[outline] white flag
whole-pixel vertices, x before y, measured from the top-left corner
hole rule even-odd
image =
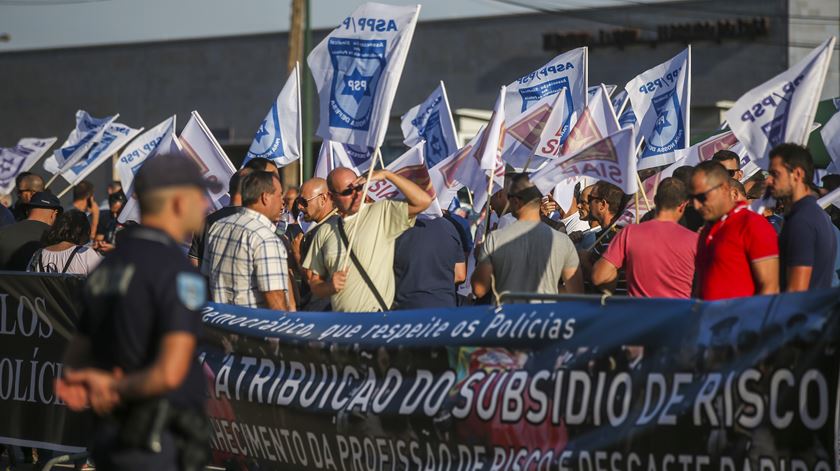
[[[124,223],[129,220],[139,221],[139,207],[133,192],[133,183],[134,177],[146,160],[155,152],[158,147],[168,147],[178,140],[175,136],[176,115],[169,118],[135,138],[122,152],[116,164],[116,169],[121,183],[128,200],[118,218],[119,223]]]
[[[322,143],[315,169],[314,176],[326,179],[329,173],[336,168],[344,167],[349,168],[359,175],[367,171],[370,167],[373,150],[357,146],[351,146],[327,140]]]
[[[16,182],[16,177],[23,172],[29,171],[32,167],[54,144],[58,139],[54,137],[42,139],[38,138],[26,138],[20,139],[15,147],[7,148],[0,148],[0,194],[9,194],[14,189]]]
[[[430,169],[430,175],[441,207],[448,204],[461,188],[467,186],[473,193],[473,209],[480,212],[487,200],[488,180],[488,172],[481,168],[480,154],[475,151],[482,140],[487,128],[482,128],[476,136],[466,145]],[[494,190],[500,187],[504,176],[504,167],[502,166],[496,170],[494,181]]]
[[[386,167],[389,171],[406,178],[416,184],[430,195],[433,199],[432,204],[421,214],[429,218],[442,217],[441,207],[437,200],[435,190],[430,177],[429,170],[424,159],[425,142],[421,141]],[[368,195],[375,201],[386,199],[394,199],[403,200],[404,196],[392,183],[386,180],[371,182]]]
[[[629,97],[626,89],[621,89],[614,95],[612,95],[611,100],[614,112],[618,118],[621,116]]]
[[[564,144],[561,154],[569,154],[577,151],[618,131],[620,127],[614,112],[606,89],[601,85],[599,91],[592,96],[589,103],[577,119]]]
[[[587,90],[588,97],[591,99],[599,90],[600,86],[604,86],[606,90],[608,97],[612,95],[615,90],[616,90],[617,86],[612,84],[599,84],[601,85],[589,86]]]
[[[228,193],[228,187],[230,179],[236,171],[234,166],[197,111],[192,111],[190,119],[182,131],[178,140],[183,148],[183,153],[193,159],[200,169],[204,179],[221,183],[221,189],[216,193],[209,193],[210,200],[213,204],[214,209],[219,209],[228,205],[230,201]]]
[[[691,46],[670,60],[644,72],[633,79],[626,86],[630,103],[637,119],[636,128],[638,141],[644,140],[644,145],[640,151],[638,169],[644,169],[672,163],[667,157],[675,150],[689,147],[690,78]]]
[[[540,132],[533,129],[544,124],[557,95],[563,89],[567,90],[565,108],[567,113],[564,124],[564,131],[560,137],[561,143],[564,142],[577,112],[582,111],[587,101],[587,71],[588,49],[582,47],[557,56],[545,65],[507,85],[505,101],[505,113],[511,129],[515,129],[515,134],[506,135],[503,152],[504,160],[517,168],[521,167],[533,153]]]
[[[55,160],[61,172],[73,165],[85,155],[91,148],[95,144],[101,139],[103,134],[107,128],[120,114],[103,118],[93,118],[85,111],[79,109],[76,113],[76,125],[60,148],[54,152]]]
[[[827,151],[832,161],[827,168],[828,171],[834,173],[840,173],[840,112],[834,114],[822,128],[820,132]]]
[[[499,166],[504,167],[504,163],[501,160],[501,149],[503,136],[505,132],[505,87],[502,86],[489,122],[475,150],[476,156],[480,163],[480,168],[492,172],[499,168]]]
[[[401,117],[401,128],[403,133],[405,145],[412,147],[421,141],[425,141],[424,153],[426,164],[431,168],[452,153],[458,148],[458,142],[457,133],[446,94],[444,83],[441,81],[439,86],[423,103],[412,108]]]
[[[300,66],[297,64],[261,124],[247,153],[243,162],[243,166],[253,158],[263,158],[271,160],[279,167],[283,167],[300,158],[302,146],[302,116],[300,104]]]
[[[393,6],[375,3],[365,3],[360,6],[311,51],[308,59],[320,100],[320,121],[317,134],[325,140],[376,148],[383,142],[393,100],[413,35],[421,6]]]
[[[71,185],[76,185],[116,153],[132,139],[142,132],[143,128],[137,129],[115,122],[109,124],[102,136],[101,140],[93,147],[89,153],[61,174],[64,179]]]
[[[725,115],[731,129],[757,165],[765,169],[769,168],[768,152],[775,146],[782,143],[806,144],[835,44],[835,38],[831,37],[815,49],[796,65],[743,95]]]
[[[627,194],[635,193],[637,189],[635,147],[633,129],[624,128],[570,155],[550,161],[541,169],[531,175],[531,182],[538,187],[543,194],[549,193],[555,186],[568,179],[585,176],[611,183],[619,187]]]
[[[567,122],[568,110],[566,109],[567,103],[565,96],[569,91],[565,89],[556,95],[555,100],[545,121],[540,132],[538,144],[534,146],[534,156],[528,170],[535,168],[539,168],[547,159],[556,158],[562,154],[563,144],[563,137],[568,135]],[[510,129],[506,132],[510,133]]]

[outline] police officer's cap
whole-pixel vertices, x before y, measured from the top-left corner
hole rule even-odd
[[[220,183],[203,178],[202,173],[198,166],[191,158],[179,153],[169,153],[156,156],[146,161],[135,176],[134,187],[137,194],[141,195],[146,192],[177,186],[193,186],[209,190],[214,193],[218,193],[222,188]]]

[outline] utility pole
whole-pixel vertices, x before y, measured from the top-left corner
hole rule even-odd
[[[314,164],[315,162],[313,144],[313,131],[312,127],[313,117],[313,101],[314,85],[309,68],[304,57],[301,64],[302,68],[301,72],[303,108],[303,152],[304,176],[306,177],[314,175]],[[305,5],[303,47],[303,52],[304,56],[308,56],[313,46],[312,42],[311,19],[311,0],[303,0]]]
[[[289,35],[289,48],[287,66],[287,73],[291,73],[298,62],[302,65],[305,63],[304,50],[304,23],[306,15],[306,6],[307,0],[292,0],[291,5],[291,17]],[[304,164],[304,159],[308,156],[305,145],[302,150],[304,154],[299,160],[283,168],[283,180],[286,182],[297,182],[298,187],[304,182],[300,181],[300,166]],[[307,118],[304,112],[304,120]]]

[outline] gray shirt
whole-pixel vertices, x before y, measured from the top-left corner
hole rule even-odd
[[[544,294],[557,294],[563,270],[576,268],[579,264],[579,259],[573,244],[567,235],[553,229],[541,222],[519,221],[489,234],[479,256],[479,263],[488,261],[492,264],[496,291],[500,293],[504,291],[539,293]]]

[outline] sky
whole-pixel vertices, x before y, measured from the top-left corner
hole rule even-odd
[[[8,51],[87,46],[252,34],[288,31],[290,19],[290,0],[0,0],[0,34],[10,34],[10,41],[0,43],[0,52]],[[442,19],[513,14],[533,11],[494,0],[427,0],[422,2],[420,21]],[[312,28],[330,28],[335,26],[357,6],[364,2],[355,0],[312,0]],[[392,4],[414,4],[418,1],[384,0]],[[596,3],[608,0],[572,0],[573,4],[583,2]]]

